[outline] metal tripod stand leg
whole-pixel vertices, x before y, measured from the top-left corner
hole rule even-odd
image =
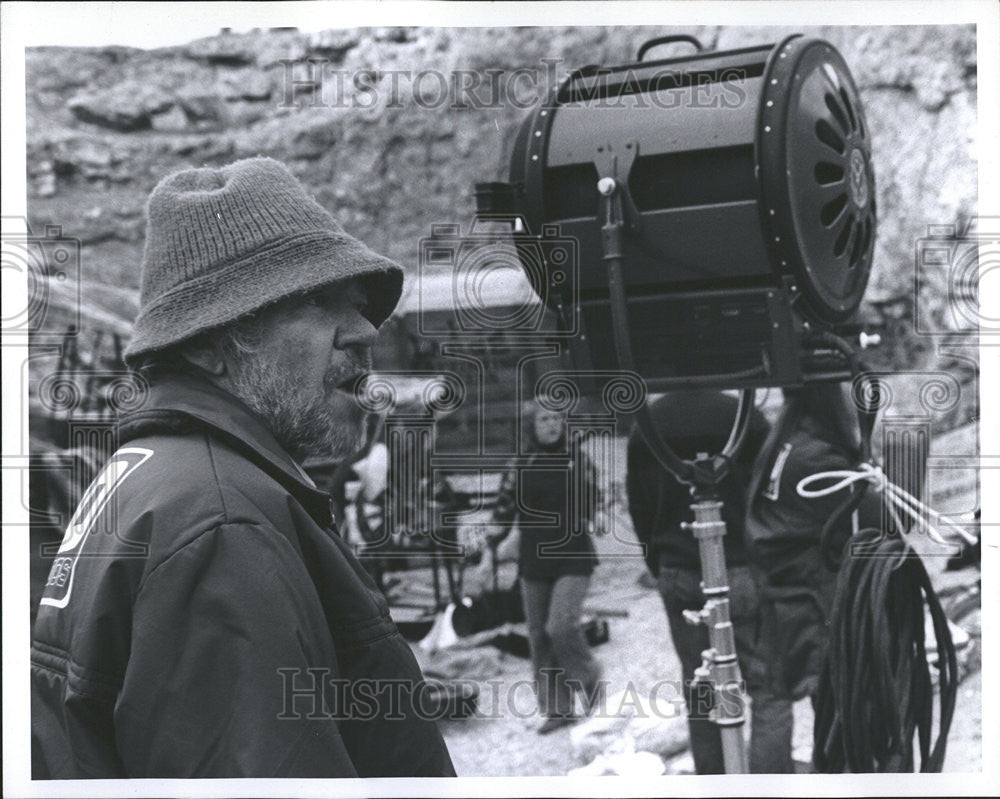
[[[705,624],[708,631],[710,648],[703,653],[703,665],[696,672],[696,679],[706,680],[711,683],[713,691],[712,721],[719,727],[726,773],[749,773],[749,765],[743,730],[746,717],[746,705],[743,681],[736,652],[734,631],[730,615],[729,592],[723,545],[726,527],[721,515],[722,503],[715,500],[696,501],[691,505],[696,520],[689,525],[698,543],[702,570],[702,586],[706,602],[701,611],[684,611],[688,623]]]

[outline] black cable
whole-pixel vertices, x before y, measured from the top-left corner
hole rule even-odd
[[[728,460],[734,458],[742,447],[749,429],[751,416],[754,409],[754,403],[755,389],[744,389],[740,394],[736,418],[726,443],[723,448],[721,455]]]
[[[855,392],[855,402],[861,436],[860,459],[865,462],[871,460],[871,437],[879,406],[878,381],[869,377],[870,387],[869,391]],[[846,360],[853,380],[857,380],[867,369],[861,361],[855,348],[842,338],[828,331],[820,331],[814,335],[814,340],[838,351]],[[857,402],[858,395],[865,401],[863,406]]]
[[[838,571],[844,542],[841,533],[843,529],[842,520],[856,510],[864,499],[870,486],[869,481],[861,481],[855,490],[851,491],[845,499],[832,513],[822,527],[820,535],[820,550],[824,565],[832,572]]]
[[[917,737],[920,772],[938,772],[942,770],[957,692],[957,660],[946,617],[920,557],[911,551],[899,536],[883,536],[879,530],[865,530],[851,540],[860,547],[848,555],[841,566],[830,619],[830,641],[817,695],[814,734],[814,764],[821,773],[851,772],[856,773],[913,771],[915,766],[913,743]],[[924,607],[931,617],[937,644],[939,721],[933,746],[935,690],[932,683],[925,646]]]
[[[603,259],[607,265],[612,339],[619,369],[634,373],[634,363],[627,310],[627,301],[623,271],[623,246],[622,237],[624,230],[623,212],[620,196],[615,203],[607,196],[601,207],[606,218],[602,227]],[[693,465],[678,456],[663,440],[654,424],[647,404],[643,403],[633,414],[635,422],[651,451],[664,468],[681,481],[691,484],[694,473]]]
[[[820,531],[822,557],[828,568],[839,572],[829,623],[829,642],[816,697],[814,733],[814,764],[821,773],[914,771],[913,740],[917,737],[921,772],[939,772],[942,768],[957,692],[957,660],[947,621],[920,556],[909,550],[900,536],[886,536],[879,530],[865,530],[843,542],[838,534],[844,517],[860,507],[870,484],[865,480],[835,510]],[[871,438],[879,402],[877,381],[855,393],[860,435],[859,462],[871,461]],[[938,653],[939,724],[937,738],[932,746],[935,693],[930,674],[925,643],[925,607],[932,620]],[[844,355],[855,381],[863,374],[863,367],[853,347],[833,333],[822,332],[815,338]]]
[[[638,228],[638,218],[628,219],[636,214],[626,184],[614,185],[611,193],[603,197],[600,211],[603,257],[607,270],[612,342],[619,370],[630,372],[635,371],[623,268],[624,259],[623,236],[627,226],[635,233],[640,246],[645,240]],[[710,486],[717,486],[728,472],[730,462],[740,449],[747,433],[753,408],[754,389],[744,389],[741,393],[736,419],[723,451],[715,460],[705,463],[681,459],[663,439],[653,422],[648,404],[644,403],[631,414],[637,428],[658,462],[679,481],[697,490]],[[742,380],[764,375],[763,367],[755,367],[744,371],[715,376],[722,379]]]

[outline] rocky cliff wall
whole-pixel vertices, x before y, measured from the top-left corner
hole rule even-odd
[[[353,234],[415,270],[419,241],[436,222],[468,222],[474,204],[471,185],[478,180],[504,177],[513,132],[530,104],[545,92],[551,75],[589,63],[629,63],[643,40],[667,33],[694,33],[711,49],[773,42],[794,30],[773,28],[581,28],[485,29],[384,28],[329,31],[317,34],[278,30],[216,36],[183,46],[146,51],[123,48],[37,48],[27,51],[29,220],[34,230],[54,223],[82,241],[84,276],[96,283],[135,289],[138,285],[144,230],[144,200],[159,178],[177,169],[265,153],[286,162]],[[831,27],[799,30],[828,39],[842,52],[860,87],[874,141],[879,217],[874,271],[864,308],[865,316],[885,333],[888,343],[872,357],[882,367],[961,369],[967,382],[973,367],[963,360],[937,354],[933,340],[912,335],[915,245],[930,224],[964,226],[977,211],[975,30],[972,26],[875,28]],[[931,302],[942,309],[947,300],[943,286]]]

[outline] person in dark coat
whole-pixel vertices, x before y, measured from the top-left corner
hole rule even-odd
[[[693,760],[697,774],[717,774],[725,772],[721,739],[717,726],[707,717],[711,703],[707,686],[693,683],[694,670],[702,664],[701,652],[710,646],[707,631],[703,625],[692,626],[684,619],[684,610],[700,610],[706,602],[701,590],[701,566],[697,540],[681,525],[694,520],[689,487],[679,482],[661,466],[638,430],[634,430],[628,441],[626,483],[629,507],[637,537],[644,544],[647,566],[658,581],[674,645],[681,663]],[[747,437],[719,491],[726,531],[723,543],[729,583],[730,608],[741,672],[753,703],[750,767],[754,773],[772,773],[788,769],[782,758],[781,744],[785,730],[791,730],[791,703],[776,702],[756,679],[758,669],[755,648],[758,615],[757,590],[748,565],[744,529],[745,493],[751,466],[767,434],[769,425],[757,409],[752,414]],[[681,458],[692,460],[700,453],[721,454],[737,415],[738,399],[713,389],[670,392],[650,404],[653,421],[661,436]]]
[[[579,693],[589,711],[599,699],[601,667],[590,651],[580,626],[582,605],[598,560],[591,531],[597,502],[597,480],[594,466],[582,448],[568,443],[565,415],[535,402],[530,421],[529,462],[506,475],[499,492],[494,519],[504,530],[490,539],[493,549],[510,531],[516,520],[519,533],[518,567],[532,663],[536,681],[539,710],[545,719],[537,732],[546,734],[575,721],[573,693]]]
[[[847,490],[820,497],[801,497],[796,490],[800,480],[820,472],[857,469],[860,456],[860,432],[847,385],[817,384],[785,391],[785,405],[753,468],[746,522],[751,566],[761,590],[761,616],[758,649],[762,654],[763,676],[772,692],[791,701],[814,695],[827,645],[827,625],[838,575],[825,561],[820,533],[847,496]],[[855,528],[882,527],[880,496],[869,490],[855,513],[838,520],[826,543],[836,561]],[[791,750],[791,730],[783,746]]]
[[[366,415],[355,390],[369,368],[376,331],[400,298],[403,270],[347,234],[281,163],[256,157],[223,167],[185,170],[162,180],[150,197],[139,316],[125,357],[148,392],[145,404],[118,425],[119,447],[87,491],[69,524],[40,602],[31,651],[32,707],[32,772],[34,778],[343,777],[451,776],[455,773],[439,729],[419,708],[425,682],[412,652],[395,627],[383,596],[332,527],[329,495],[317,489],[301,467],[307,457],[347,458],[362,446]]]

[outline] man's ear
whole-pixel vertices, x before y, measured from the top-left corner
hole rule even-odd
[[[226,364],[219,349],[207,341],[183,348],[182,357],[187,361],[213,377],[223,377],[226,372]]]

